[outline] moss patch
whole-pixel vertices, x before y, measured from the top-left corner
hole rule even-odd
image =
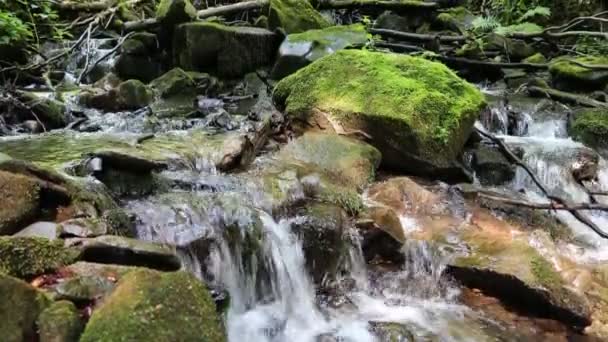
[[[52,271],[69,264],[75,261],[79,257],[79,252],[73,249],[65,248],[62,241],[52,241],[44,238],[26,237],[0,237],[0,273],[4,273],[21,278],[29,278]]]
[[[191,275],[184,272],[164,273],[147,270],[139,270],[130,273],[121,279],[117,288],[98,310],[94,312],[81,339],[82,342],[123,341],[195,341],[218,342],[226,340],[214,303],[204,285]]]
[[[78,310],[74,304],[68,301],[59,301],[52,304],[41,313],[38,319],[39,337],[41,342],[77,342],[83,327],[83,325],[80,319]]]
[[[568,57],[553,59],[549,68],[554,86],[563,90],[573,90],[577,91],[584,90],[603,90],[608,84],[608,71],[604,70],[593,70],[573,63],[572,60],[581,63],[591,65],[604,65],[608,64],[608,56],[585,56],[576,58]]]
[[[40,200],[39,187],[37,183],[31,178],[6,172],[0,171],[0,195],[2,199],[0,206],[0,235],[7,235],[15,233],[22,228],[33,221],[39,213]]]
[[[445,164],[459,154],[470,133],[474,121],[485,104],[483,96],[474,86],[459,78],[444,65],[415,57],[364,51],[344,50],[321,59],[279,82],[274,93],[275,102],[284,107],[288,115],[297,120],[309,121],[317,109],[341,124],[345,129],[361,130],[372,136],[372,142],[387,158],[387,149],[394,153],[406,153],[436,164]]]
[[[592,147],[608,147],[608,110],[602,109],[588,109],[576,114],[569,130],[570,135],[576,139]]]
[[[269,28],[273,29],[281,27],[288,33],[297,33],[309,30],[318,29],[330,26],[330,23],[322,17],[320,13],[316,11],[308,1],[302,0],[271,0],[269,5],[268,20]]]

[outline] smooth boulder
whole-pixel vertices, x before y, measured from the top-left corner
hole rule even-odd
[[[342,50],[317,61],[278,83],[273,95],[275,101],[297,125],[308,130],[315,128],[356,136],[365,136],[382,154],[384,163],[388,168],[416,175],[454,179],[466,178],[457,160],[473,128],[473,123],[486,106],[483,96],[476,87],[459,78],[455,73],[442,64],[415,57],[354,50]]]
[[[15,278],[5,275],[0,272],[0,333],[2,341],[7,342],[19,342],[36,340],[36,320],[39,314],[48,306],[50,301],[44,294],[25,282]]]
[[[271,0],[268,9],[268,25],[269,29],[282,28],[287,34],[303,32],[309,30],[325,28],[331,24],[318,12],[312,6],[308,0]]]
[[[0,171],[0,194],[3,199],[2,204],[0,204],[0,235],[9,235],[18,231],[34,221],[39,214],[40,208],[40,190],[38,184],[32,179],[28,177],[7,172]]]

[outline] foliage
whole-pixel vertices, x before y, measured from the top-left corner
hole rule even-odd
[[[39,44],[44,39],[61,40],[69,36],[68,32],[58,24],[59,16],[57,12],[52,6],[52,2],[40,0],[0,0],[0,43],[23,45],[29,43]]]
[[[574,47],[575,51],[579,53],[584,54],[598,56],[604,56],[608,55],[608,44],[606,44],[604,39],[602,38],[587,37],[583,36],[578,39]]]
[[[551,9],[547,7],[542,6],[538,6],[534,8],[529,10],[522,15],[518,20],[519,23],[524,22],[538,17],[545,18],[549,18],[551,15]]]
[[[478,16],[473,20],[472,25],[473,31],[476,33],[488,33],[492,32],[497,28],[501,26],[500,21],[494,16]]]

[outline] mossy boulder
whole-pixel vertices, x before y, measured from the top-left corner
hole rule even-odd
[[[36,181],[28,177],[7,172],[0,171],[0,194],[3,199],[2,204],[0,204],[0,235],[9,235],[15,233],[34,221],[40,212],[40,188]]]
[[[174,32],[173,49],[174,65],[189,71],[201,71],[214,73],[224,77],[236,77],[241,76],[261,66],[270,64],[274,58],[278,42],[274,33],[264,29],[253,27],[235,27],[209,22],[193,22],[179,25]]]
[[[152,90],[140,81],[135,79],[131,79],[121,83],[114,88],[108,90],[97,88],[90,88],[81,94],[79,100],[81,104],[100,109],[107,112],[129,110],[137,109],[145,106],[151,103],[154,98],[154,94]]]
[[[197,12],[196,9],[189,0],[161,0],[157,7],[156,16],[161,25],[170,28],[176,25],[196,19]]]
[[[534,47],[522,40],[508,38],[507,32],[503,34],[493,33],[483,37],[483,50],[497,50],[509,56],[510,59],[516,61],[520,61],[537,53]]]
[[[537,53],[533,55],[524,59],[523,62],[527,63],[540,64],[546,63],[547,61],[546,57],[542,54],[541,53]]]
[[[148,85],[157,92],[161,97],[165,98],[182,93],[189,92],[194,93],[196,84],[190,75],[180,68],[174,68],[153,81]]]
[[[340,26],[334,26],[323,29],[306,31],[306,32],[288,35],[279,48],[279,54],[271,74],[274,79],[280,79],[293,73],[299,69],[311,63],[320,58],[350,46],[357,45],[364,45],[367,41],[367,33],[364,26],[360,24]]]
[[[412,8],[412,11],[407,13],[398,13],[391,11],[386,11],[379,15],[374,24],[374,28],[385,29],[407,32],[414,32],[430,19],[426,14]]]
[[[62,241],[49,240],[44,238],[32,237],[0,237],[0,273],[4,273],[21,278],[31,278],[41,274],[47,273],[69,264],[77,260],[79,256],[79,252],[72,248],[65,247]]]
[[[476,176],[482,185],[490,186],[495,185],[501,185],[507,183],[515,178],[516,168],[504,155],[501,151],[496,148],[484,145],[479,145],[472,153],[472,166],[475,171]]]
[[[0,333],[2,336],[2,341],[11,342],[16,342],[31,341],[36,339],[36,320],[38,316],[50,303],[50,299],[43,293],[26,283],[20,280],[4,274],[0,273]]]
[[[22,92],[21,95],[22,100],[26,105],[30,107],[32,112],[36,114],[37,118],[42,122],[47,130],[61,128],[65,127],[68,121],[67,109],[64,103],[55,99],[48,97],[48,94],[40,94],[33,92]]]
[[[184,272],[164,273],[148,270],[139,270],[130,273],[121,279],[115,291],[106,299],[101,307],[94,311],[80,341],[85,342],[122,341],[141,341],[152,340],[161,342],[180,341],[197,341],[218,342],[227,341],[212,298],[203,284],[193,276]]]
[[[374,179],[376,168],[380,165],[381,156],[380,152],[372,146],[354,139],[333,134],[309,132],[293,141],[280,151],[279,156],[283,161],[291,161],[313,165],[318,170],[333,176],[339,184],[350,186],[361,189]]]
[[[476,87],[461,79],[444,65],[416,57],[363,51],[343,50],[319,60],[279,82],[272,97],[297,127],[319,127],[329,131],[354,135],[361,134],[369,138],[371,143],[382,153],[383,162],[387,167],[427,177],[438,176],[446,178],[462,178],[462,172],[456,162],[479,114],[486,105],[483,96]],[[343,75],[349,75],[347,82]]]
[[[460,34],[464,34],[473,27],[473,21],[475,20],[476,16],[470,11],[465,7],[460,6],[444,10],[436,16],[436,25],[441,29],[450,30],[456,32]]]
[[[136,79],[145,82],[149,82],[156,78],[162,74],[162,68],[161,59],[159,54],[160,48],[158,39],[155,34],[144,32],[134,34],[126,40],[121,47],[121,53],[116,62],[115,69],[116,73],[123,79]]]
[[[608,109],[585,109],[574,114],[569,126],[569,134],[576,139],[591,147],[608,148]]]
[[[271,0],[269,5],[268,14],[268,23],[269,29],[282,28],[287,34],[303,32],[309,30],[320,29],[330,26],[330,23],[318,12],[312,6],[308,0]]]
[[[52,304],[43,311],[38,318],[39,342],[77,342],[83,329],[83,324],[80,318],[80,314],[74,303],[67,301],[59,301]]]
[[[586,56],[584,57],[571,57],[559,58],[551,61],[549,69],[551,76],[553,86],[558,89],[568,91],[585,91],[602,90],[608,86],[608,70],[595,70],[585,67],[579,64],[590,65],[608,65],[608,56]]]

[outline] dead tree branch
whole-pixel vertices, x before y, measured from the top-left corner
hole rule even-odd
[[[527,91],[530,96],[539,97],[544,97],[561,102],[595,108],[608,108],[608,103],[595,100],[585,96],[562,91],[554,89],[546,88],[535,86],[527,86]]]

